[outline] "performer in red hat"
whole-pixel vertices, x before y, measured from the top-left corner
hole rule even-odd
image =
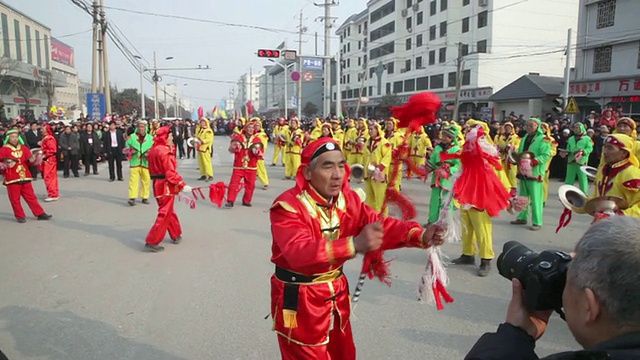
[[[43,160],[41,165],[48,196],[44,201],[47,202],[57,201],[59,197],[57,166],[57,155],[58,147],[56,138],[49,124],[48,124],[43,128],[45,129],[44,136],[41,142],[41,146],[43,154]]]
[[[337,142],[329,137],[323,137],[309,144],[302,152],[301,165],[297,171],[295,187],[281,194],[271,206],[270,217],[273,242],[271,261],[276,265],[275,272],[271,279],[271,314],[283,359],[338,359],[351,360],[357,358],[349,320],[351,308],[347,278],[343,274],[343,263],[361,253],[382,249],[409,247],[427,248],[444,242],[444,230],[437,224],[424,229],[417,223],[384,217],[363,203],[359,196],[348,185],[350,170]]]
[[[26,201],[33,214],[39,220],[49,220],[52,216],[45,213],[38,201],[31,184],[32,178],[29,168],[36,160],[36,156],[32,154],[28,147],[24,145],[18,130],[14,129],[7,131],[3,146],[0,149],[0,159],[3,163],[3,170],[4,180],[3,185],[7,186],[7,192],[15,217],[19,223],[26,223],[26,215],[21,204],[21,197]]]
[[[263,153],[264,149],[260,137],[254,134],[255,128],[255,122],[249,122],[244,127],[241,133],[232,135],[229,151],[235,155],[232,174],[228,190],[226,208],[232,208],[240,189],[241,181],[244,181],[244,188],[245,188],[242,205],[249,207],[251,206],[252,197],[254,192],[257,174],[257,163],[259,159],[263,159]]]
[[[148,152],[148,161],[150,177],[153,182],[153,191],[159,208],[157,217],[154,224],[147,235],[145,247],[148,251],[155,252],[163,251],[164,247],[159,245],[163,240],[168,230],[171,239],[174,244],[179,244],[182,239],[181,235],[182,231],[180,223],[174,209],[175,196],[181,192],[191,193],[192,188],[184,183],[182,178],[177,171],[175,151],[173,147],[173,136],[169,126],[163,126],[156,130],[152,148]]]

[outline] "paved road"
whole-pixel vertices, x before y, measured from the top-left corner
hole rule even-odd
[[[127,182],[107,182],[107,171],[103,164],[100,176],[60,179],[61,200],[44,206],[55,217],[48,223],[29,218],[25,225],[14,221],[3,187],[0,196],[0,347],[12,359],[86,360],[91,359],[278,359],[276,336],[270,331],[271,321],[263,318],[269,313],[270,237],[267,210],[274,197],[292,185],[293,181],[283,181],[283,167],[269,167],[272,184],[268,191],[256,190],[253,208],[218,209],[202,201],[194,211],[182,203],[176,206],[184,231],[184,242],[177,246],[166,243],[167,251],[158,254],[142,253],[144,238],[156,215],[156,205],[127,206]],[[405,249],[392,252],[393,283],[390,288],[370,281],[366,284],[353,324],[360,359],[461,359],[481,334],[494,329],[504,316],[510,294],[510,283],[495,273],[486,278],[477,278],[474,267],[450,267],[450,291],[456,302],[440,312],[415,300],[415,289],[425,263],[425,252]],[[545,227],[539,233],[509,225],[510,216],[506,214],[494,222],[495,251],[498,255],[505,240],[519,240],[538,250],[550,248],[570,250],[590,221],[586,216],[576,216],[572,224],[559,235],[553,233],[561,209],[556,196],[559,183],[553,182],[551,200],[545,212]],[[554,316],[547,334],[537,347],[542,355],[577,346],[561,320]],[[226,151],[227,139],[218,137],[216,141],[215,180],[229,181],[231,158]],[[421,222],[426,220],[428,191],[424,184],[415,180],[404,184],[404,189],[418,204]],[[195,160],[181,160],[179,169],[190,185],[198,186]],[[347,264],[346,273],[353,283],[362,261],[357,259]],[[451,257],[459,255],[459,245],[445,245],[444,249]],[[43,181],[34,183],[38,196],[45,196]]]

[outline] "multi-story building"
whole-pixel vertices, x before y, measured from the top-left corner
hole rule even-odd
[[[599,107],[610,106],[614,108],[621,107],[624,114],[640,118],[640,34],[637,17],[640,13],[640,2],[636,0],[580,0],[576,60],[574,76],[570,84],[569,92],[571,96],[575,96],[582,111],[588,110],[593,103]]]
[[[489,108],[489,97],[496,91],[524,74],[531,72],[560,77],[564,70],[563,55],[567,37],[567,29],[576,27],[579,0],[556,1],[550,0],[523,1],[512,0],[369,0],[366,10],[347,19],[336,31],[340,39],[342,67],[341,92],[343,103],[343,113],[353,116],[357,106],[369,115],[377,115],[381,104],[388,105],[385,95],[396,94],[401,102],[416,92],[429,91],[437,93],[444,101],[443,113],[451,115],[454,108],[456,81],[460,75],[460,115],[475,115]]]
[[[70,46],[54,38],[51,38],[51,57],[52,61],[51,65],[53,73],[59,73],[66,80],[64,86],[56,87],[54,93],[54,104],[58,107],[62,107],[67,110],[81,110],[78,73],[75,68],[74,49]]]
[[[246,104],[250,100],[256,114],[260,109],[260,78],[261,74],[250,72],[251,73],[246,73],[241,76],[237,83],[237,92],[234,100],[235,104],[234,108],[243,112],[243,117],[246,110]]]
[[[92,92],[92,88],[91,83],[83,82],[80,79],[79,82],[78,89],[79,93],[79,100],[81,105],[81,109],[80,110],[84,113],[82,114],[86,114],[87,108],[87,94]]]
[[[47,112],[48,104],[54,102],[54,87],[66,85],[65,77],[56,72],[51,72],[51,32],[50,28],[7,4],[0,2],[0,21],[2,40],[0,47],[0,86],[1,100],[5,107],[5,115],[9,118],[14,118],[20,115],[24,115],[30,119],[37,118],[42,114]]]

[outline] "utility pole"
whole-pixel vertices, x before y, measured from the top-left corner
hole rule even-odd
[[[104,10],[104,0],[100,0],[100,16],[101,28],[102,48],[104,79],[104,89],[106,108],[106,112],[111,115],[111,102],[110,89],[109,70],[109,66],[107,48],[107,23]]]
[[[570,60],[571,56],[572,36],[572,28],[568,28],[568,33],[566,53],[565,78],[564,81],[563,98],[565,108],[568,104],[569,100],[570,72]],[[573,123],[573,113],[571,119]]]
[[[342,65],[341,54],[339,50],[336,55],[336,116],[341,119],[342,117],[342,112],[341,103],[342,101],[341,90]]]
[[[324,99],[323,103],[324,107],[323,111],[326,116],[330,114],[331,94],[331,66],[330,45],[331,30],[333,23],[336,19],[331,17],[331,7],[339,5],[335,0],[325,0],[324,4],[318,4],[314,3],[315,6],[324,7],[324,16],[318,19],[324,22],[324,74],[323,76],[324,80]]]
[[[154,89],[155,93],[154,98],[154,117],[155,119],[159,119],[159,115],[158,96],[158,86],[159,78],[157,72],[157,66],[156,53],[154,50],[153,57],[153,61],[154,73],[153,77],[154,85]]]
[[[98,16],[98,4],[97,0],[93,0],[92,7],[92,11],[93,23],[92,28],[93,32],[92,53],[92,78],[91,83],[92,89],[92,93],[96,93],[98,88],[98,79],[97,81],[98,69],[99,58],[98,47],[98,23],[99,25]]]
[[[456,61],[456,78],[454,110],[452,120],[454,121],[458,121],[459,113],[459,108],[461,85],[461,77],[463,63],[462,48],[463,44],[459,42],[457,45],[458,53]]]
[[[302,42],[303,44],[302,36],[307,30],[307,28],[303,26],[303,13],[301,9],[300,13],[299,24],[298,28],[299,30],[298,36],[299,34],[298,41],[299,45],[298,56],[298,71],[300,75],[300,79],[298,80],[297,110],[297,115],[300,120],[302,117],[302,86],[303,82],[302,65]]]

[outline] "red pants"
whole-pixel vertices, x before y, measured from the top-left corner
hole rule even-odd
[[[42,162],[42,171],[44,176],[44,180],[49,199],[50,198],[58,198],[59,196],[58,182],[57,165],[57,160],[55,156]]]
[[[290,341],[282,336],[278,336],[279,346],[283,360],[301,360],[305,359],[324,360],[356,360],[356,351],[351,328],[350,321],[346,326],[343,333],[336,324],[335,328],[330,331],[329,337],[330,341],[327,345],[319,346],[303,346]]]
[[[31,182],[25,182],[23,183],[16,183],[7,185],[7,193],[16,219],[22,219],[26,217],[26,215],[22,207],[21,201],[21,197],[24,199],[35,217],[37,217],[46,213],[39,203],[33,189]]]
[[[172,240],[180,236],[182,232],[180,223],[174,209],[175,196],[164,196],[156,199],[159,207],[156,220],[149,232],[146,238],[146,243],[152,245],[158,245],[163,241],[165,236],[168,231]]]
[[[240,184],[241,180],[244,180],[244,187],[245,189],[243,199],[243,203],[251,203],[255,187],[257,172],[256,170],[238,169],[234,169],[231,178],[228,190],[227,199],[230,202],[235,202],[237,196],[240,189]]]

